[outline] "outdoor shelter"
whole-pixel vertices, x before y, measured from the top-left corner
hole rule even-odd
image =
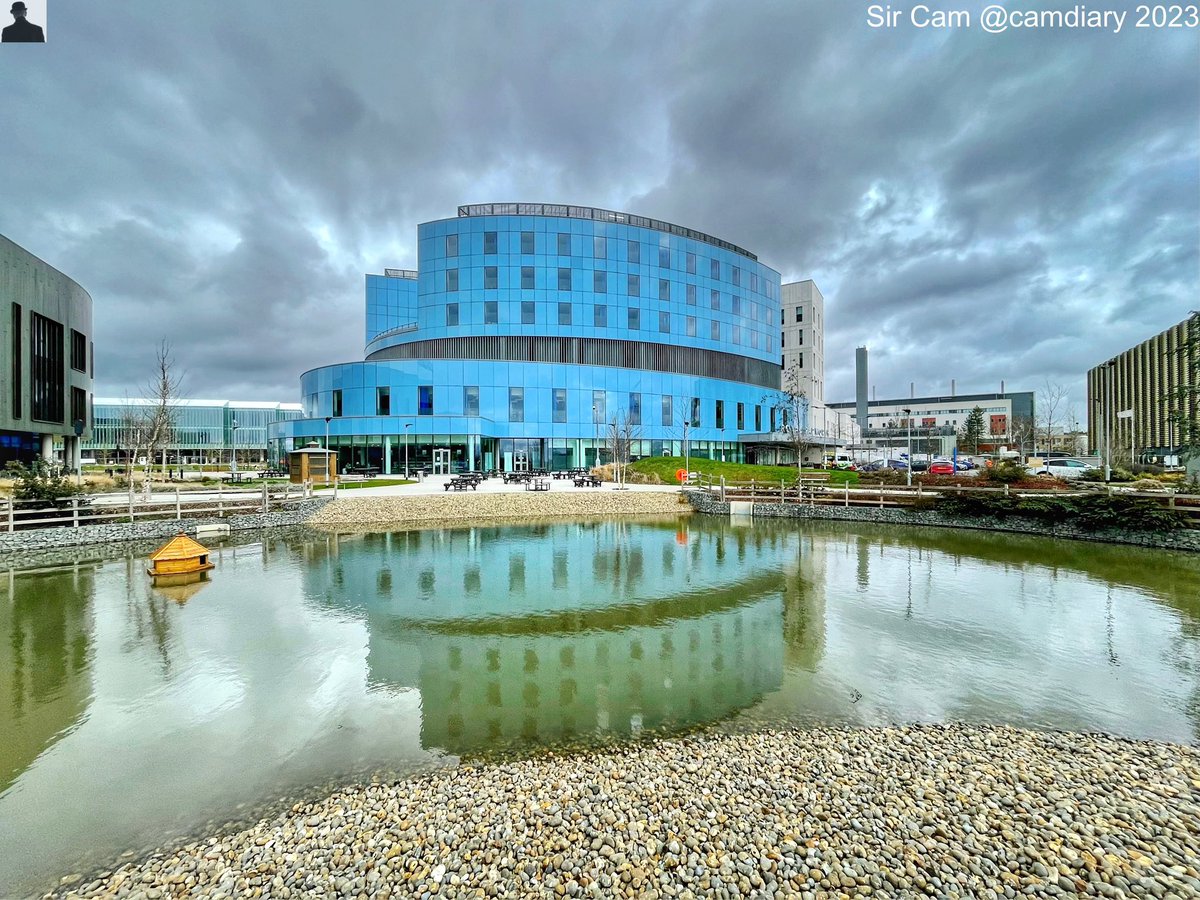
[[[172,539],[148,558],[152,566],[146,571],[152,576],[177,575],[195,573],[214,568],[214,564],[210,560],[209,550],[186,535],[181,533]]]
[[[317,484],[330,484],[337,474],[337,456],[335,452],[319,447],[316,442],[311,442],[304,447],[289,453],[289,466],[290,482],[294,484],[302,484],[306,482]]]

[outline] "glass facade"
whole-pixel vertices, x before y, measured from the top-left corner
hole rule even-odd
[[[367,275],[367,359],[310,370],[300,377],[305,417],[271,426],[271,438],[280,453],[325,437],[325,416],[334,415],[328,437],[344,465],[378,465],[385,473],[399,470],[406,435],[410,462],[420,465],[437,449],[449,449],[455,468],[511,469],[515,461],[546,467],[587,465],[602,457],[605,423],[626,413],[640,423],[634,456],[681,453],[686,412],[691,455],[743,460],[742,445],[723,412],[728,404],[753,405],[779,386],[778,331],[780,275],[747,251],[700,232],[623,213],[564,206],[505,204],[462,208],[458,217],[418,225],[418,268],[416,273]],[[376,401],[379,387],[390,388],[389,413],[383,414]],[[457,290],[447,289],[449,270],[457,271]],[[710,309],[696,304],[705,292],[714,299]],[[332,413],[335,394],[341,397],[339,415]],[[643,403],[657,414],[642,417]]]

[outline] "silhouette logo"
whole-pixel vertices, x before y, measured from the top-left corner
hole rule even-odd
[[[28,21],[27,17],[28,11],[25,3],[18,0],[12,4],[10,12],[14,20],[13,24],[3,28],[1,36],[4,43],[29,42],[45,42],[44,33],[42,27]]]

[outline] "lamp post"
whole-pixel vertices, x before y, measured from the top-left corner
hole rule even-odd
[[[408,438],[409,433],[408,429],[412,427],[412,423],[406,423],[404,426],[404,438],[405,436],[404,453],[405,479],[408,480],[409,476]]]
[[[593,421],[593,442],[594,464],[597,467],[600,463],[598,441],[597,406],[593,405],[592,409]]]
[[[329,427],[332,417],[333,416],[324,416],[325,428],[325,445],[324,445],[326,460],[326,473],[327,483],[331,482],[332,476],[329,470]]]
[[[912,423],[911,416],[911,409],[907,408],[902,409],[906,416],[907,436],[906,442],[907,446],[908,465],[906,471],[906,485],[911,487],[913,463],[911,436],[911,427]]]
[[[231,474],[236,481],[237,469],[237,432],[239,425],[236,419],[231,420],[232,442],[232,455]]]

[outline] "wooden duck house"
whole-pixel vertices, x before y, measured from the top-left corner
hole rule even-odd
[[[152,566],[146,571],[152,576],[171,576],[201,572],[214,568],[214,564],[210,560],[209,550],[181,532],[148,558]]]

